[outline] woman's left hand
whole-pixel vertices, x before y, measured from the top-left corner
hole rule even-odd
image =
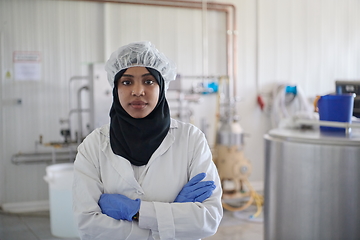
[[[213,181],[200,181],[202,180],[206,177],[206,173],[199,173],[190,180],[183,188],[178,195],[174,201],[175,202],[202,202],[211,196],[213,191],[216,187]]]

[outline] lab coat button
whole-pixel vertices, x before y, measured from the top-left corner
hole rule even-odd
[[[137,194],[142,195],[143,193],[139,190],[137,190]]]

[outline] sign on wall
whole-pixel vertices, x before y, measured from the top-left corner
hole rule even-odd
[[[37,51],[16,51],[13,53],[14,71],[14,76],[16,81],[40,81],[42,76],[41,71],[41,53]]]

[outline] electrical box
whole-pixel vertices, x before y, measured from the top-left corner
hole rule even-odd
[[[353,116],[360,118],[360,80],[348,81],[350,80],[339,80],[335,82],[336,88],[336,92],[337,94],[350,93],[355,93],[356,95],[354,101]]]

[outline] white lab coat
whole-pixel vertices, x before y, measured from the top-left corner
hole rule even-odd
[[[153,154],[137,182],[132,166],[129,161],[113,153],[109,142],[109,124],[93,131],[78,147],[78,153],[74,165],[73,204],[74,211],[78,224],[81,239],[117,240],[166,239],[198,239],[213,235],[216,231],[222,218],[223,212],[221,201],[222,190],[217,170],[212,160],[210,149],[203,133],[193,125],[184,123],[171,119],[171,125],[167,135],[159,147]],[[102,214],[98,202],[101,193],[117,193],[122,194],[132,199],[141,198],[139,222],[119,221]],[[217,186],[212,195],[202,203],[197,202],[181,203],[173,203],[175,198],[186,183],[193,177],[202,171],[207,174],[205,180],[213,180]]]

